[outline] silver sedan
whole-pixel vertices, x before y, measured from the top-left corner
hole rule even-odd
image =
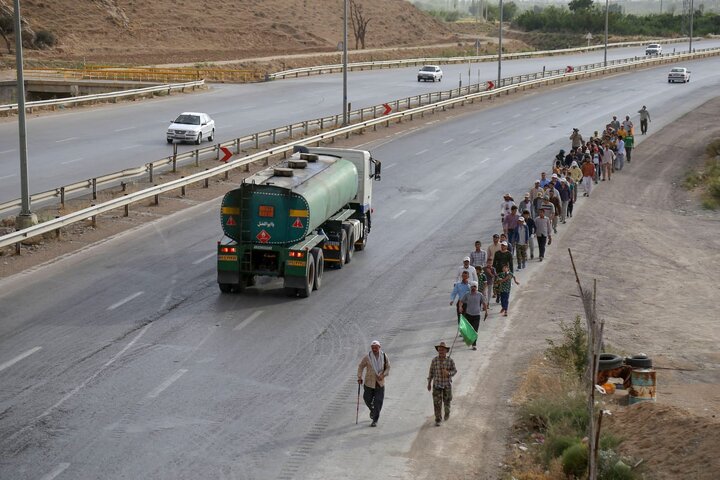
[[[215,134],[215,124],[213,119],[206,113],[184,112],[175,119],[168,128],[166,138],[168,143],[172,143],[176,140],[183,142],[193,142],[199,145],[205,137],[209,141],[213,141]]]

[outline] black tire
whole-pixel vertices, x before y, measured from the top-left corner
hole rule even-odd
[[[625,361],[626,364],[634,368],[652,368],[653,366],[652,360],[646,355],[635,355],[626,358]]]
[[[355,236],[352,231],[352,227],[348,225],[344,225],[343,228],[346,234],[346,238],[348,239],[347,243],[347,247],[345,259],[345,263],[347,264],[351,263],[353,255],[354,250]]]
[[[232,292],[232,288],[233,288],[232,284],[222,283],[220,283],[219,286],[220,291],[225,294],[230,293]]]
[[[311,251],[314,263],[315,263],[315,271],[314,290],[318,290],[321,288],[323,272],[324,272],[324,256],[323,252],[321,248],[315,247]]]
[[[174,143],[173,142],[173,139],[167,139],[167,143],[170,144]]]
[[[307,264],[306,270],[305,285],[298,289],[298,293],[301,298],[308,298],[314,288],[315,278],[315,261],[308,261]]]
[[[419,78],[416,80],[419,82],[422,80]]]
[[[208,141],[211,142],[214,140],[215,136],[214,137],[215,131],[216,130],[212,129],[211,133],[208,137]]]
[[[618,368],[623,365],[623,359],[618,355],[606,353],[602,353],[599,358],[598,367],[598,371],[610,370]]]
[[[335,262],[338,269],[342,269],[346,262],[347,250],[347,236],[346,231],[343,227],[341,230],[340,247],[340,258],[338,262]]]
[[[197,140],[195,142],[196,146],[197,145],[201,144],[202,140],[202,133],[199,133],[198,136]]]

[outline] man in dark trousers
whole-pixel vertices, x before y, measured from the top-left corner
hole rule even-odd
[[[539,253],[539,261],[543,261],[545,253],[545,246],[551,242],[552,236],[552,229],[550,219],[545,216],[545,209],[539,209],[539,216],[534,219],[536,235],[538,241]]]
[[[370,411],[370,417],[372,420],[371,427],[376,427],[382,407],[384,398],[384,379],[389,374],[390,365],[386,354],[381,349],[380,341],[375,340],[371,344],[371,350],[367,355],[362,358],[358,367],[357,378],[358,384],[363,384],[362,374],[365,369],[364,393],[363,398]]]
[[[514,271],[513,261],[513,257],[512,252],[509,251],[507,241],[500,241],[501,250],[494,255],[493,260],[493,266],[496,272],[502,272],[502,266],[506,264],[509,265],[510,271]],[[500,297],[499,292],[494,292],[496,299],[496,303],[500,303]]]
[[[435,346],[438,355],[431,362],[428,377],[427,389],[432,392],[435,418],[435,425],[440,426],[442,419],[442,408],[444,403],[444,420],[447,421],[450,416],[452,396],[452,378],[457,372],[453,359],[448,356],[449,350],[444,341]]]

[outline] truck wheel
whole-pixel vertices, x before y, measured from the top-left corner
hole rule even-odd
[[[232,289],[232,285],[230,284],[224,283],[220,283],[219,286],[220,291],[223,293],[231,293]]]
[[[363,223],[363,235],[361,239],[357,241],[356,242],[354,248],[357,251],[361,251],[365,249],[367,243],[367,239],[369,232],[369,230],[367,226],[367,223]]]
[[[345,263],[351,263],[354,249],[355,237],[350,225],[343,225],[343,229],[348,240],[347,243],[347,248],[345,258]]]
[[[322,249],[315,246],[311,251],[312,255],[315,265],[315,269],[314,290],[319,290],[321,286],[324,269],[324,255]]]
[[[346,262],[347,248],[347,236],[346,231],[343,227],[341,230],[340,251],[339,249],[340,256],[339,260],[336,264],[338,269],[342,269]]]
[[[305,282],[305,285],[298,290],[299,296],[303,298],[307,298],[310,294],[314,288],[315,280],[315,261],[311,261],[307,262]]]

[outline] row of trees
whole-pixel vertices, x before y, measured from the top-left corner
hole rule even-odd
[[[594,6],[591,0],[574,0],[565,8],[552,6],[534,11],[526,11],[517,16],[512,23],[516,27],[526,31],[537,31],[557,33],[595,33],[604,32],[605,22],[605,12],[603,7]],[[609,9],[608,29],[610,33],[620,35],[674,36],[688,33],[688,21],[686,17],[674,15],[670,13],[643,16],[631,15],[625,15],[618,9]],[[720,15],[712,13],[706,13],[696,10],[694,21],[694,35],[720,34]]]

